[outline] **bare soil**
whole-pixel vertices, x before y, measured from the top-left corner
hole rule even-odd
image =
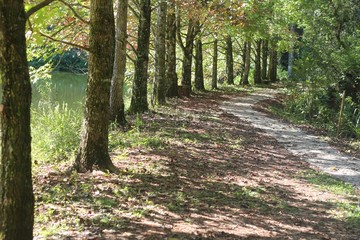
[[[123,148],[112,152],[113,163],[122,171],[120,175],[108,174],[97,171],[84,174],[66,174],[51,166],[44,166],[35,177],[35,193],[37,197],[35,235],[35,239],[215,239],[360,239],[360,226],[349,223],[341,216],[337,216],[338,211],[337,202],[349,202],[358,201],[358,195],[351,196],[333,193],[319,188],[311,184],[303,177],[303,173],[310,170],[309,164],[299,159],[283,147],[273,138],[266,136],[263,131],[256,129],[246,122],[220,109],[221,102],[241,96],[241,93],[226,95],[222,92],[199,94],[190,98],[174,100],[167,106],[155,112],[142,115],[143,124],[140,128],[141,134],[147,134],[161,140],[160,144]],[[53,232],[44,237],[43,233],[53,228]]]

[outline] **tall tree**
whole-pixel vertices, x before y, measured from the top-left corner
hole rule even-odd
[[[168,87],[167,93],[167,97],[177,97],[178,95],[178,80],[176,70],[176,22],[175,3],[173,2],[169,2],[168,4],[167,19],[167,29],[166,52],[166,76]]]
[[[245,66],[241,82],[242,82],[242,85],[249,85],[249,79],[248,81],[250,71],[251,55],[251,42],[249,41],[248,40],[246,44],[245,61]]]
[[[27,61],[25,31],[26,15],[24,9],[24,0],[0,0],[0,78],[2,82],[2,90],[3,94],[0,114],[1,124],[0,128],[1,132],[0,186],[0,239],[32,239],[33,235],[33,228],[34,198],[32,188],[31,163],[30,109],[31,99],[31,89],[28,65]]]
[[[255,57],[255,61],[254,78],[254,84],[261,84],[262,80],[261,82],[261,40],[257,40],[256,42],[255,51],[256,52]]]
[[[275,40],[271,40],[270,42],[269,59],[269,67],[268,72],[270,82],[272,82],[273,83],[277,81],[277,45]]]
[[[242,79],[245,71],[246,59],[247,43],[247,41],[244,41],[242,49],[242,56],[241,71],[241,79],[239,83],[240,84],[242,84]]]
[[[89,45],[90,49],[89,60],[89,71],[83,126],[81,136],[81,140],[77,156],[75,160],[74,167],[78,172],[84,172],[93,170],[93,165],[97,165],[100,169],[114,172],[118,171],[111,161],[108,151],[108,137],[109,113],[110,87],[113,69],[114,59],[115,37],[115,30],[113,10],[113,5],[111,0],[90,0],[90,30]]]
[[[132,90],[132,94],[131,103],[129,111],[131,113],[142,113],[148,111],[147,93],[148,73],[149,52],[150,34],[151,12],[151,7],[150,0],[140,0],[139,3],[140,10],[139,19],[138,33],[137,44],[136,57],[135,68],[135,72]]]
[[[291,40],[290,43],[290,48],[288,54],[288,70],[287,68],[288,77],[290,80],[293,76],[293,68],[295,57],[295,52],[294,45],[295,40]],[[290,30],[291,33],[296,34],[295,31],[295,25],[291,25]]]
[[[180,21],[180,17],[178,13],[177,18],[177,29],[178,41],[181,48],[183,52],[182,76],[182,80],[181,83],[187,90],[187,91],[191,92],[192,85],[191,81],[192,71],[191,72],[192,64],[192,59],[193,53],[194,41],[196,34],[195,28],[195,24],[194,20],[190,18],[188,22],[187,31],[185,42],[186,43],[183,43],[181,35]]]
[[[204,83],[204,79],[203,60],[203,44],[201,39],[201,35],[200,34],[196,40],[195,47],[195,53],[196,51],[195,58],[195,89],[201,91],[205,90]],[[200,32],[200,24],[201,23],[197,22],[196,27],[198,32]]]
[[[110,120],[122,126],[124,126],[126,122],[125,116],[124,105],[123,89],[125,77],[126,67],[126,55],[127,33],[127,20],[128,0],[117,0],[116,30],[116,34],[115,36],[116,40],[115,47],[115,53],[113,74],[111,82],[110,105]]]
[[[166,0],[158,0],[157,21],[156,25],[155,48],[155,74],[153,90],[153,103],[157,103],[161,105],[166,103],[166,89],[167,88],[166,83],[166,64],[165,60],[166,56],[166,28],[167,8],[167,4]]]
[[[267,68],[268,52],[268,40],[263,40],[262,43],[262,51],[261,49],[262,54],[262,58],[261,63],[262,61],[261,73],[261,77],[263,81],[267,79]]]
[[[212,74],[212,89],[217,89],[217,84],[218,62],[218,39],[215,39],[213,45],[213,57]]]
[[[230,35],[229,34],[226,38],[226,60],[227,78],[227,83],[230,85],[234,84],[234,67],[233,52],[232,39]]]

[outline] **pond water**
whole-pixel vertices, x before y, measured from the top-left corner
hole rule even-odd
[[[37,108],[41,107],[45,103],[53,103],[66,104],[69,108],[74,109],[81,107],[85,99],[87,79],[87,75],[83,74],[77,74],[66,72],[54,72],[51,79],[47,80],[40,80],[35,84],[33,84],[33,88],[32,107]]]
[[[66,104],[69,109],[78,110],[82,108],[85,98],[86,92],[87,78],[87,74],[78,74],[67,72],[53,72],[51,75],[51,79],[45,80],[39,80],[35,83],[32,84],[32,107],[34,110],[42,108],[46,104],[59,104],[61,105]],[[125,106],[128,107],[130,103],[130,90],[126,83],[124,89]],[[0,91],[0,101],[2,98],[2,91]]]

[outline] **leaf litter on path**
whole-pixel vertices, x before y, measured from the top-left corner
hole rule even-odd
[[[121,171],[120,175],[92,173],[67,175],[60,173],[47,176],[43,174],[35,175],[35,192],[37,199],[35,233],[38,239],[359,239],[359,225],[352,225],[344,218],[336,216],[338,210],[337,203],[347,203],[358,200],[357,194],[337,194],[317,187],[302,176],[310,170],[308,163],[301,161],[273,138],[246,122],[220,109],[220,103],[240,96],[238,94],[226,95],[218,92],[198,95],[188,99],[173,100],[168,106],[142,116],[143,125],[139,130],[143,136],[154,136],[163,144],[151,144],[151,141],[118,149],[112,153],[112,160]]]

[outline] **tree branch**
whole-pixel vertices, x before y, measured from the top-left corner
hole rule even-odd
[[[134,15],[137,19],[140,19],[139,13],[130,5],[128,5],[129,8]]]
[[[26,12],[26,18],[27,20],[30,16],[44,7],[47,6],[54,1],[56,0],[45,0],[43,1],[31,8]]]
[[[79,20],[86,24],[90,24],[90,22],[85,20],[85,19],[82,18],[79,14],[71,5],[71,4],[68,3],[63,0],[58,0],[62,3],[68,7]]]
[[[180,14],[181,13],[177,12],[176,21],[176,29],[177,41],[179,45],[183,51],[183,52],[187,51],[185,49],[185,46],[182,40],[181,33],[180,18]]]
[[[52,34],[51,33],[51,37],[53,37],[57,35],[59,33],[67,28],[68,28],[75,24],[74,22],[69,23],[71,24],[65,25],[57,31]]]
[[[39,32],[40,35],[49,39],[53,41],[61,43],[75,47],[86,51],[89,51],[90,49],[86,47],[82,46],[78,44],[73,43],[66,41],[54,38],[55,37],[49,36],[41,32]]]
[[[132,0],[132,3],[136,5],[137,8],[140,8],[140,2],[137,0]]]
[[[135,65],[136,60],[135,62],[135,58],[134,60],[129,54],[126,54],[127,58],[133,62]]]
[[[132,50],[135,54],[136,56],[137,54],[137,50],[127,39],[127,42]]]
[[[79,3],[74,3],[70,5],[73,6],[77,6],[82,7],[86,9],[90,10],[90,7]]]

